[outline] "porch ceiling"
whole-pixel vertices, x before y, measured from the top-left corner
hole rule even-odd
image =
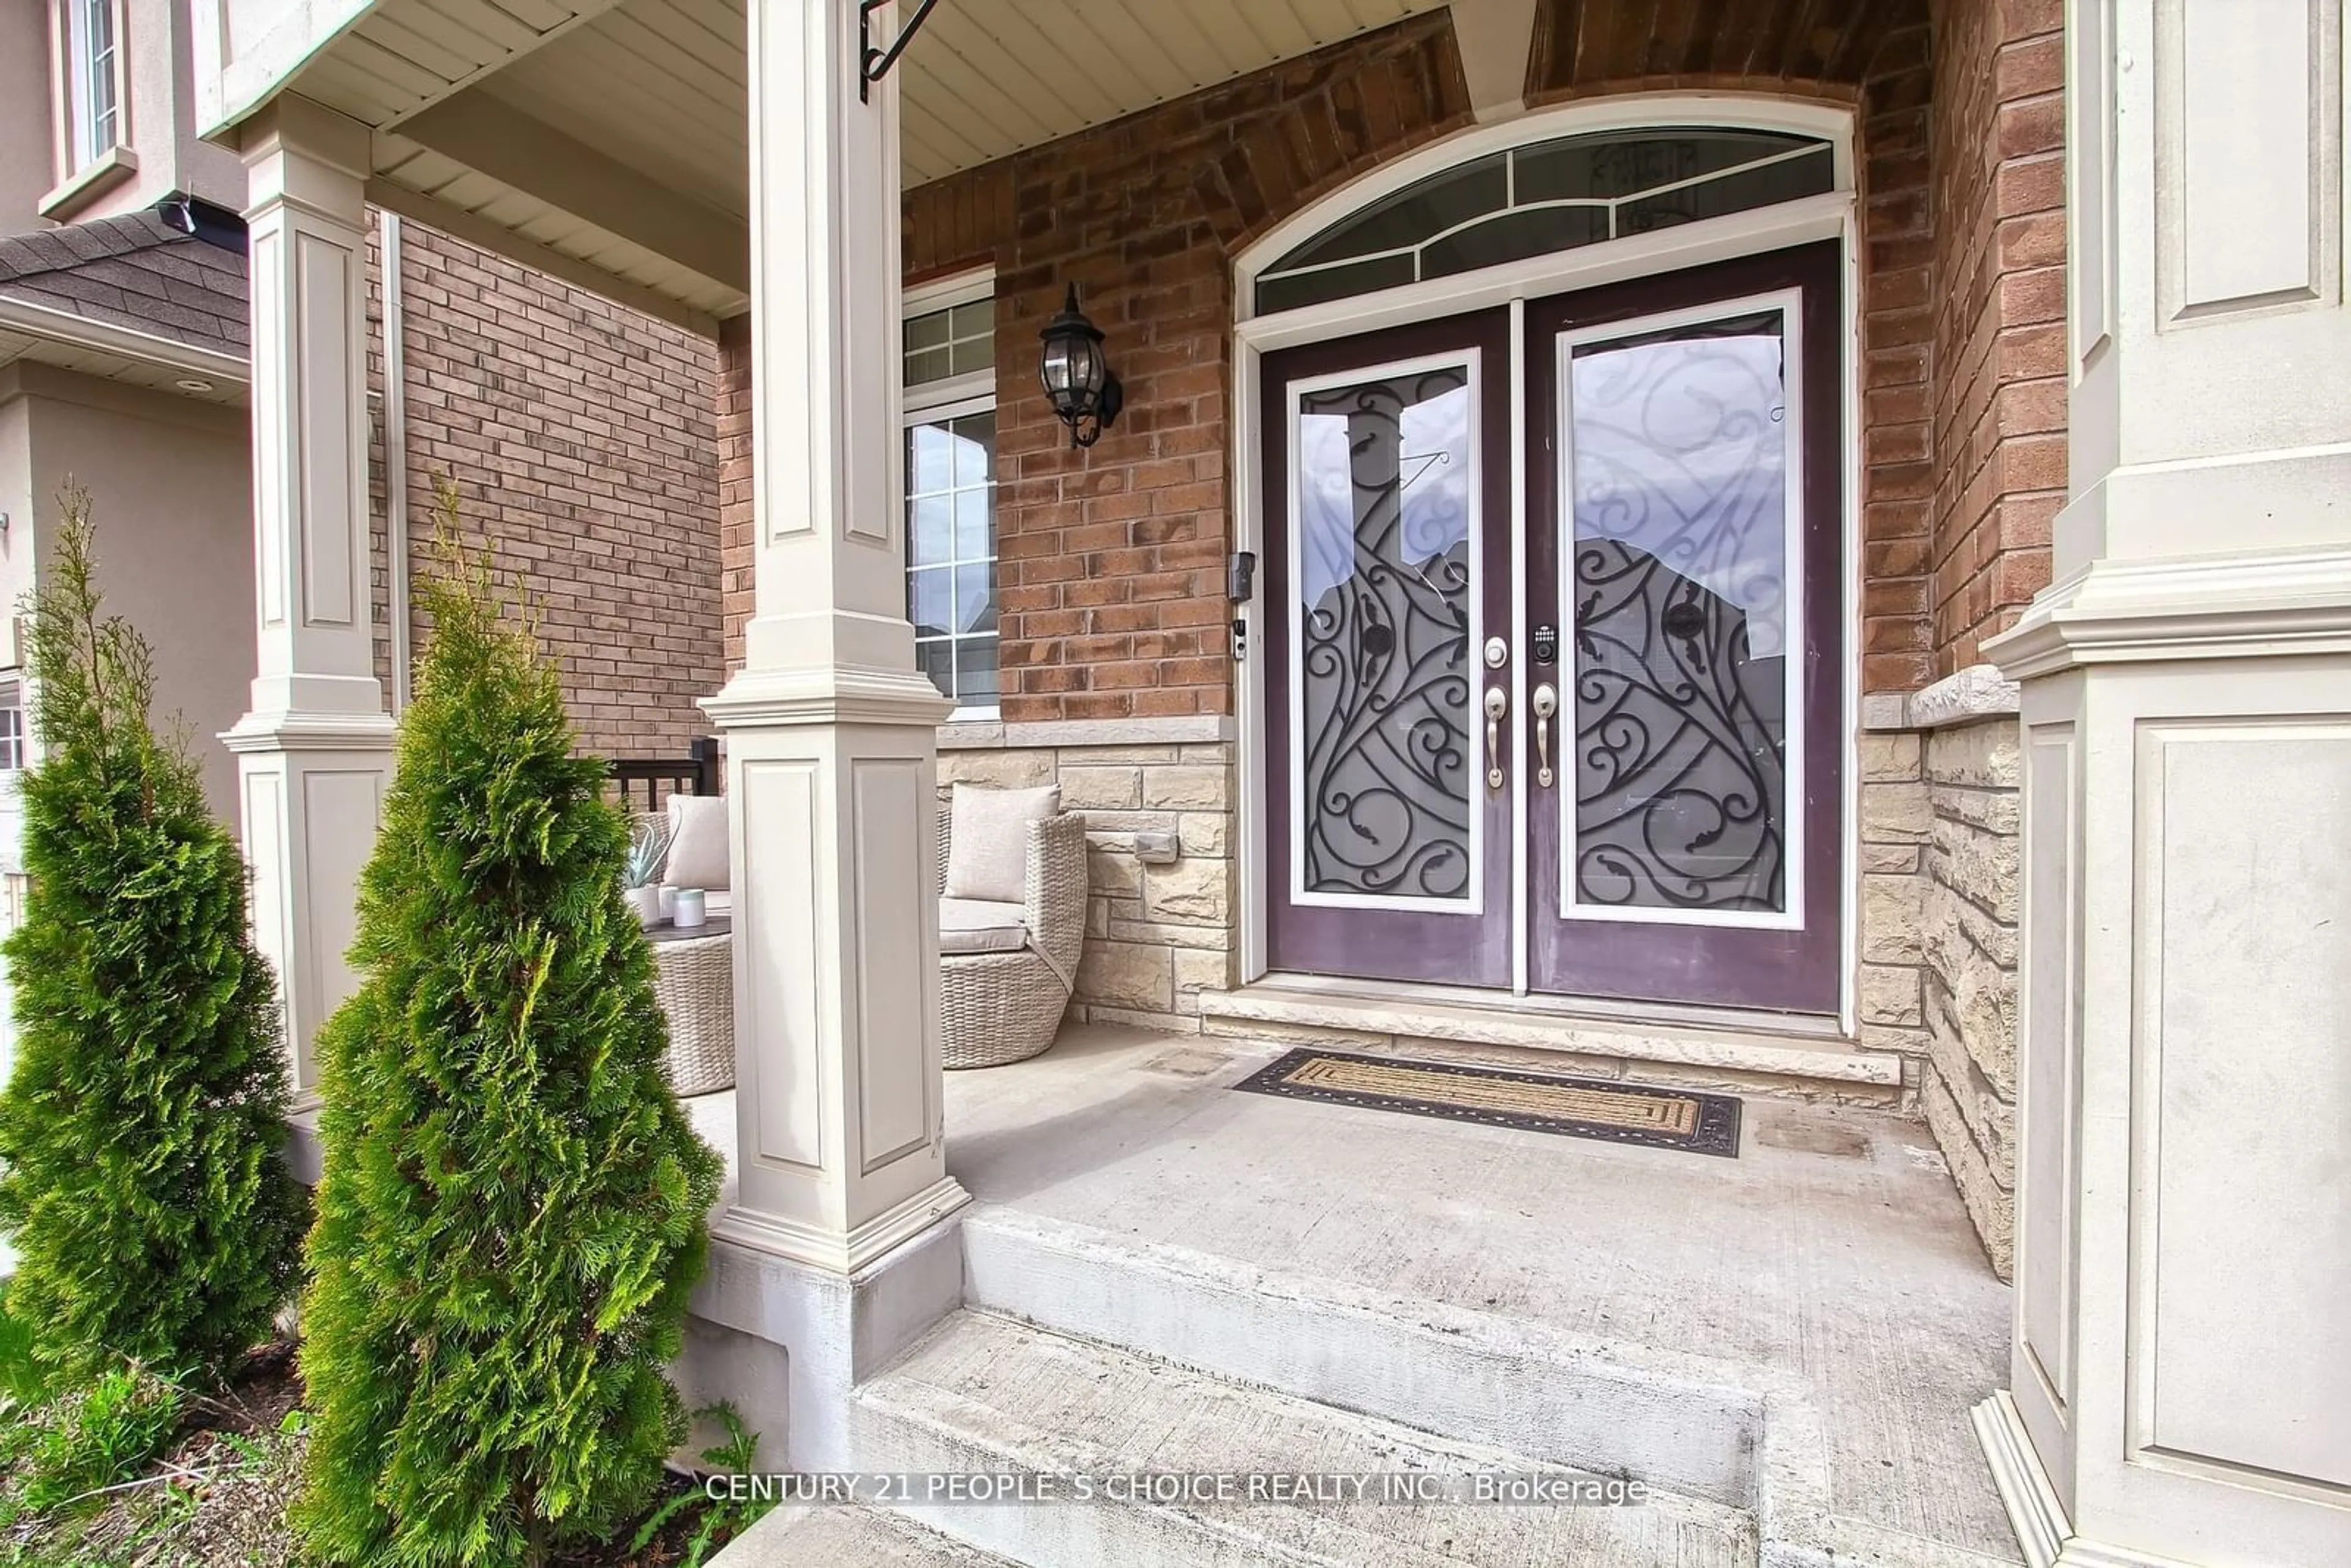
[[[385,206],[698,327],[747,307],[749,293],[745,0],[379,0],[305,62],[284,85],[376,129],[371,197]],[[1447,0],[945,0],[901,61],[904,181],[912,186],[987,162],[1442,5]]]

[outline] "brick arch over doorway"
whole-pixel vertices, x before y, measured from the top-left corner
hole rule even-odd
[[[1232,258],[1258,234],[1374,166],[1471,122],[1449,16],[1441,10],[906,193],[903,257],[909,282],[992,265],[998,293],[998,538],[1004,717],[1010,721],[1229,714],[1234,702],[1222,564],[1230,546]],[[1865,690],[1903,691],[1930,678],[1928,342],[1932,335],[1927,30],[1921,18],[1829,51],[1853,80],[1822,85],[1747,69],[1670,85],[1769,89],[1855,105],[1862,225],[1865,586],[1861,644]],[[1127,413],[1093,449],[1072,451],[1037,387],[1031,345],[1074,281],[1127,388]],[[748,406],[741,322],[721,338],[720,440],[729,656],[736,660],[748,601]],[[1655,90],[1668,79],[1636,76],[1620,85]]]
[[[1907,71],[1925,72],[1929,16],[1928,0],[1813,0],[1802,5],[1781,3],[1721,4],[1719,0],[1658,0],[1637,7],[1606,0],[1538,0],[1528,70],[1528,98],[1536,104],[1607,92],[1714,88],[1802,92],[1864,87],[1882,94]],[[1925,83],[1912,83],[1923,105]]]

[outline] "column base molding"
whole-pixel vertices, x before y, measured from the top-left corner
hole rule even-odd
[[[2052,674],[2084,664],[2351,653],[2351,549],[2324,548],[2150,559],[2098,559],[2059,580],[2039,594],[2014,628],[1985,643],[1982,650],[2011,682]]]
[[[739,1207],[729,1207],[710,1224],[712,1237],[802,1264],[845,1274],[860,1272],[971,1201],[971,1195],[949,1175],[845,1233],[787,1218]]]
[[[2038,1458],[2010,1392],[2000,1388],[1972,1409],[1970,1419],[2006,1513],[2022,1546],[2028,1568],[2195,1568],[2182,1561],[2096,1542],[2074,1534],[2066,1512]]]
[[[1970,1416],[2004,1509],[2016,1533],[2029,1568],[2050,1568],[2056,1563],[2071,1528],[2062,1504],[2033,1449],[2010,1391],[1999,1388],[1972,1409]]]
[[[296,751],[390,752],[396,743],[396,722],[380,708],[371,713],[298,711],[249,712],[235,727],[216,737],[232,753],[242,755]]]

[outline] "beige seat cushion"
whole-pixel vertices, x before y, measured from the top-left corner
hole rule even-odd
[[[1017,902],[943,897],[940,901],[941,951],[943,955],[1018,952],[1028,943],[1023,904]]]
[[[681,888],[699,888],[708,893],[729,890],[730,881],[726,803],[724,797],[674,794],[668,800],[668,816],[672,840],[662,880]]]
[[[1022,789],[989,789],[958,782],[954,786],[951,802],[951,834],[944,892],[949,899],[1025,901],[1029,822],[1054,817],[1060,807],[1059,785]]]

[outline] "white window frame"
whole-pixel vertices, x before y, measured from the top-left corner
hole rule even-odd
[[[53,98],[57,112],[59,179],[69,179],[105,159],[110,152],[127,144],[127,88],[125,20],[122,0],[55,0],[51,18],[57,44]],[[87,118],[91,64],[83,57],[87,41],[82,21],[93,12],[106,16],[110,31],[103,68],[112,90],[111,128],[102,140]]]
[[[905,460],[904,432],[918,424],[996,411],[998,367],[993,350],[989,368],[900,389],[902,438],[897,460],[903,472]],[[906,288],[902,295],[902,320],[995,298],[995,269],[991,267],[956,274]],[[999,704],[958,706],[949,716],[948,723],[986,722],[999,718]],[[1000,572],[999,536],[991,507],[989,555]],[[1000,453],[990,451],[992,485],[1001,486]],[[912,538],[909,525],[901,575],[903,580],[911,569]],[[1001,605],[998,633],[999,694],[1001,687]],[[900,486],[902,514],[905,509],[904,483]],[[903,519],[911,526],[910,513]]]
[[[14,716],[0,719],[0,785],[11,786],[31,761],[28,714],[25,711],[22,683],[12,681],[0,685],[0,715]],[[7,732],[10,724],[14,727],[13,734]]]
[[[43,216],[64,219],[87,198],[129,176],[139,166],[130,145],[131,140],[127,13],[123,0],[52,0],[49,8],[53,168],[57,185],[40,199],[37,208]],[[106,16],[111,35],[102,68],[112,93],[110,130],[101,138],[87,116],[89,66],[85,59],[82,20],[94,11]]]

